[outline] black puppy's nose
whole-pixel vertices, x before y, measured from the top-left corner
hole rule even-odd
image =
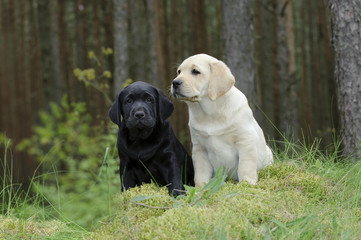
[[[174,89],[177,89],[182,83],[182,81],[177,79],[173,80],[172,84]]]
[[[138,119],[144,118],[145,114],[144,111],[136,111],[135,113],[135,117]]]

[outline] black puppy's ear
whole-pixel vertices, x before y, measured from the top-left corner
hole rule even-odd
[[[161,124],[163,124],[163,122],[169,118],[172,113],[174,109],[173,103],[164,95],[160,89],[156,88],[158,96],[158,115],[160,119]]]
[[[120,118],[121,112],[121,103],[119,102],[120,94],[120,92],[116,97],[116,98],[113,104],[110,108],[109,111],[109,116],[111,120],[119,126],[121,122],[121,116]]]

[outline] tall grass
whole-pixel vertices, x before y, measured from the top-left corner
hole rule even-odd
[[[36,239],[46,237],[57,236],[59,232],[68,239],[79,239],[78,236],[89,234],[86,230],[73,223],[55,218],[53,214],[54,211],[58,212],[59,216],[63,215],[58,208],[52,205],[41,192],[33,191],[35,184],[39,184],[39,180],[42,176],[36,176],[36,172],[30,180],[30,184],[28,188],[24,189],[21,184],[15,184],[13,181],[13,157],[11,149],[11,140],[3,136],[0,145],[4,150],[3,158],[0,158],[3,170],[1,177],[2,189],[0,193],[1,204],[0,209],[0,239]]]
[[[360,239],[361,233],[361,159],[355,162],[350,159],[341,156],[341,142],[334,135],[334,142],[329,151],[320,149],[320,140],[314,140],[311,144],[305,141],[296,144],[292,142],[288,141],[283,142],[284,146],[284,150],[276,154],[278,164],[295,164],[299,171],[303,171],[320,177],[320,179],[326,183],[327,187],[326,192],[322,194],[314,190],[317,201],[303,208],[304,215],[285,224],[275,221],[276,228],[271,230],[271,236],[277,239],[313,239],[317,237],[319,239]]]
[[[106,148],[99,172],[95,173],[98,180],[84,192],[71,193],[65,192],[56,177],[51,189],[46,180],[48,176],[58,176],[62,173],[55,166],[33,177],[30,188],[22,191],[19,185],[14,184],[11,179],[12,161],[3,161],[1,200],[0,237],[7,239],[84,239],[150,239],[154,238],[165,239],[323,239],[358,239],[361,234],[361,160],[355,163],[340,157],[340,144],[336,140],[331,152],[320,150],[320,140],[297,142],[286,140],[276,144],[282,144],[282,150],[275,151],[275,164],[259,172],[259,183],[254,186],[244,183],[225,181],[220,170],[211,182],[202,189],[186,186],[187,195],[174,198],[169,196],[166,188],[160,188],[151,183],[120,193],[120,185],[114,185],[114,177],[119,181],[113,166],[116,162],[116,155]],[[9,139],[4,145],[4,159],[12,159]]]
[[[33,176],[30,180],[30,184],[28,188],[24,189],[20,184],[13,184],[13,157],[11,153],[11,139],[1,139],[4,140],[0,144],[4,150],[3,159],[0,158],[3,169],[0,177],[2,188],[0,195],[0,230],[0,239],[18,239],[31,236],[30,239],[35,239],[52,236],[58,236],[54,239],[62,238],[62,235],[66,239],[79,239],[79,236],[87,236],[92,225],[111,216],[113,208],[111,204],[111,200],[114,194],[118,191],[118,186],[113,185],[115,158],[115,153],[110,153],[109,147],[106,149],[103,160],[98,172],[93,175],[92,182],[95,177],[96,181],[92,185],[90,181],[87,191],[74,193],[68,192],[64,192],[61,185],[58,180],[59,176],[65,173],[56,169],[56,163],[46,170],[42,169],[42,161],[38,166]],[[54,182],[47,182],[50,175]],[[76,186],[76,182],[72,182]]]

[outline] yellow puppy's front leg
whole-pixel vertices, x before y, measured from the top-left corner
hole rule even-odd
[[[239,163],[237,172],[239,181],[245,180],[251,184],[254,185],[256,184],[258,180],[257,169],[257,161],[258,157],[256,148],[254,144],[248,144],[248,146],[242,146],[239,151]]]
[[[197,187],[202,187],[209,182],[212,176],[213,172],[213,168],[211,164],[208,159],[207,154],[199,145],[200,144],[194,144],[193,147],[192,156],[195,174],[194,180],[196,188]]]

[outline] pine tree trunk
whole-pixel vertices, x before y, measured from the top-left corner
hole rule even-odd
[[[127,22],[127,8],[128,8],[126,0],[114,0],[114,60],[114,95],[118,93],[121,90],[124,83],[129,76],[128,75],[127,67],[126,67],[128,59],[128,46],[127,33],[128,29]]]
[[[275,1],[276,13],[277,29],[276,33],[277,45],[276,44],[277,53],[275,57],[275,68],[278,68],[279,86],[278,90],[279,92],[279,105],[277,111],[275,109],[275,122],[282,133],[284,133],[286,138],[289,139],[292,137],[298,138],[297,131],[294,131],[299,127],[298,120],[298,115],[297,106],[299,103],[297,102],[298,96],[294,77],[296,69],[295,64],[294,30],[293,11],[293,6],[292,1]],[[277,119],[276,111],[279,114]]]
[[[353,156],[354,160],[361,158],[360,144],[361,140],[361,20],[361,4],[355,0],[346,0],[342,1],[336,0],[331,0],[331,14],[333,37],[333,44],[335,52],[335,72],[338,89],[338,102],[341,124],[341,135],[343,143],[345,156]]]
[[[246,95],[251,106],[254,110],[259,103],[257,95],[255,77],[254,51],[253,26],[251,16],[251,0],[224,0],[222,3],[222,25],[223,59],[227,65],[228,65],[236,79],[236,87],[242,91]]]
[[[53,77],[51,87],[52,85],[52,91],[53,99],[60,102],[63,94],[63,89],[61,65],[60,61],[59,40],[59,31],[58,12],[59,8],[58,1],[49,1],[50,25],[50,40],[51,58]]]

